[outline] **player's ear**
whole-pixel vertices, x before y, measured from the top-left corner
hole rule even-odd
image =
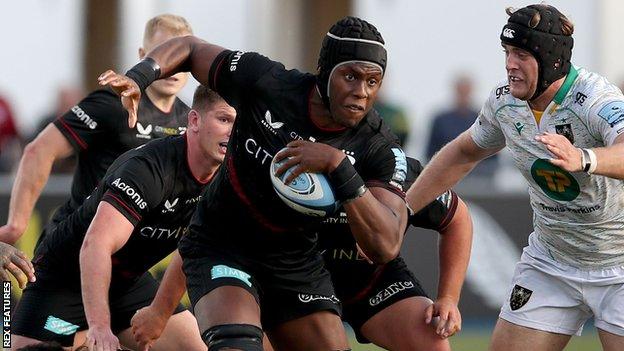
[[[188,114],[188,129],[189,129],[194,132],[198,132],[199,130],[199,120],[201,117],[198,111],[191,109]]]
[[[141,59],[141,60],[145,57],[146,53],[144,48],[142,47],[141,46],[138,50],[139,59]]]

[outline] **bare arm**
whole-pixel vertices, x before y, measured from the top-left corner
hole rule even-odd
[[[475,167],[477,163],[501,150],[503,148],[484,149],[475,144],[468,130],[463,133],[440,150],[427,165],[421,174],[407,192],[407,201],[413,211],[417,212],[423,208],[446,190],[450,189]]]
[[[384,188],[373,187],[361,197],[344,205],[348,218],[351,231],[364,254],[373,262],[377,264],[384,264],[395,258],[399,253],[407,221],[407,213],[404,200],[397,195]]]
[[[123,246],[130,237],[134,227],[120,212],[111,205],[105,202],[100,202],[96,214],[87,231],[80,253],[80,266],[82,295],[85,312],[89,328],[87,336],[87,342],[92,350],[94,343],[106,347],[118,347],[119,342],[110,329],[110,312],[108,302],[108,296],[111,278],[112,264],[111,256]]]
[[[187,36],[173,38],[158,46],[148,53],[147,57],[155,60],[160,68],[160,76],[157,78],[165,78],[179,72],[185,72],[190,71],[197,81],[206,86],[210,86],[208,81],[210,68],[218,54],[225,50],[223,47],[208,43],[194,36]],[[141,93],[138,85],[131,79],[123,75],[118,74],[111,70],[107,70],[98,78],[100,85],[108,85],[118,93],[122,98],[122,103],[129,113],[129,124],[132,128],[136,122],[136,113]]]
[[[470,256],[473,230],[470,215],[464,202],[458,198],[458,205],[454,215],[449,224],[441,232],[439,249],[440,265],[440,273],[437,300],[426,310],[426,322],[430,323],[434,316],[440,316],[440,321],[436,327],[436,332],[442,337],[451,336],[461,329],[462,318],[458,306],[462,286],[465,278]]]
[[[149,349],[155,340],[159,338],[163,331],[168,320],[172,315],[180,301],[186,289],[186,278],[182,270],[182,259],[177,250],[176,250],[167,268],[161,283],[155,297],[150,306],[145,307],[137,311],[131,320],[133,334],[135,339],[139,344],[141,350]]]
[[[52,166],[55,160],[67,157],[73,153],[73,149],[70,143],[54,124],[49,124],[35,139],[27,145],[22,156],[12,189],[7,224],[0,228],[0,241],[11,244],[15,243],[25,231],[35,205],[49,177]]]

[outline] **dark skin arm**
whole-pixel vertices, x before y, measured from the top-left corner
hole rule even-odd
[[[170,76],[179,72],[191,72],[195,79],[204,85],[209,86],[208,81],[210,67],[215,59],[225,48],[208,43],[194,36],[186,36],[173,38],[158,46],[147,54],[147,57],[153,58],[160,67],[161,71],[160,78],[165,78]],[[133,80],[121,74],[116,73],[112,70],[108,70],[100,75],[98,79],[100,85],[109,85],[115,92],[121,96],[123,105],[129,113],[129,126],[133,128],[137,120],[137,110],[141,94],[139,87]]]
[[[349,221],[350,228],[358,244],[366,256],[375,263],[380,264],[386,263],[398,256],[407,220],[407,213],[404,201],[399,196],[384,188],[376,187],[370,189],[362,196],[344,205]],[[288,169],[295,166],[293,173],[284,181],[289,182],[304,172],[322,173],[326,174],[332,172],[346,156],[343,152],[326,144],[297,140],[288,144],[288,149],[282,151],[275,156],[276,162],[289,157],[276,171],[276,175],[280,175]]]

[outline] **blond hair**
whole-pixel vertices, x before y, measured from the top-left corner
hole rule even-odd
[[[185,34],[192,35],[193,33],[192,28],[188,22],[184,17],[171,14],[161,14],[149,20],[146,24],[144,34],[144,43],[150,41],[158,30],[162,30],[168,33],[176,36]]]

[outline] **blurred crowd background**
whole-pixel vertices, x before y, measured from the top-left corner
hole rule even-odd
[[[406,153],[425,162],[446,143],[471,125],[490,90],[499,81],[505,79],[504,57],[499,38],[500,30],[506,21],[505,6],[522,7],[532,2],[515,0],[499,1],[327,0],[23,0],[4,3],[0,16],[0,42],[3,46],[0,62],[0,220],[5,221],[12,181],[23,147],[48,123],[69,109],[96,86],[97,76],[109,67],[123,72],[137,62],[145,21],[158,14],[171,13],[183,16],[192,24],[196,36],[228,48],[262,53],[292,68],[314,72],[322,38],[331,24],[345,15],[359,16],[374,24],[383,35],[388,51],[388,67],[377,108],[403,141]],[[531,214],[524,181],[512,167],[506,153],[487,160],[455,189],[468,200],[475,221],[475,244],[462,304],[465,319],[476,324],[493,323],[502,302],[517,259],[531,229]],[[549,0],[575,23],[573,63],[603,75],[618,86],[624,84],[624,46],[623,35],[624,2],[616,0]],[[423,281],[423,285],[434,295],[437,281],[436,236],[423,230],[411,230],[403,251],[411,267]],[[55,165],[54,172],[21,245],[28,251],[40,230],[39,223],[67,196],[73,164],[71,159]],[[180,97],[189,104],[197,81],[191,80]]]

